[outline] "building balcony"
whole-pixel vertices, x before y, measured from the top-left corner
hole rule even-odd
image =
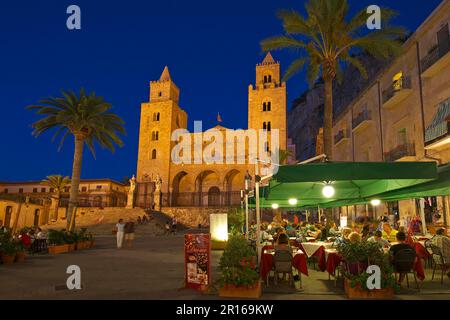
[[[429,127],[426,128],[425,133],[425,149],[429,150],[433,150],[440,151],[449,147],[450,147],[450,98],[439,105],[436,115],[434,117],[432,122]]]
[[[335,146],[337,146],[346,142],[349,140],[350,135],[348,131],[349,130],[341,130],[335,135],[334,140]]]
[[[450,46],[444,47],[443,45],[440,49],[437,45],[432,48],[429,52],[421,61],[421,71],[423,77],[431,77],[438,73],[441,70],[450,63]]]
[[[411,161],[415,160],[416,153],[415,151],[415,147],[414,143],[405,143],[399,145],[393,149],[392,148],[389,152],[385,152],[384,157],[386,162],[403,161]]]
[[[388,109],[393,108],[410,95],[412,91],[411,77],[402,77],[392,83],[389,88],[383,91],[382,94],[383,106]]]
[[[359,131],[364,129],[372,123],[373,121],[371,117],[371,113],[367,110],[363,110],[365,111],[360,112],[357,117],[353,119],[352,124],[352,131],[355,132]]]

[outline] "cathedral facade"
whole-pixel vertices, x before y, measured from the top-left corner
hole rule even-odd
[[[136,202],[136,206],[149,207],[156,178],[162,180],[162,206],[226,206],[239,204],[246,174],[254,175],[256,169],[254,153],[249,146],[253,141],[255,132],[265,132],[269,136],[263,144],[258,134],[257,153],[264,152],[269,155],[287,150],[286,99],[286,84],[280,79],[280,65],[269,52],[262,62],[256,65],[256,82],[248,86],[248,129],[238,132],[246,137],[243,141],[233,140],[233,151],[245,144],[245,158],[238,159],[238,152],[232,156],[235,161],[196,161],[200,152],[200,159],[212,143],[209,139],[212,131],[223,133],[224,137],[217,148],[217,138],[213,139],[216,146],[212,153],[226,154],[228,137],[232,131],[219,125],[204,132],[187,133],[188,115],[179,105],[179,89],[173,80],[166,66],[159,80],[150,82],[150,90],[149,101],[141,104],[137,177],[138,184]],[[182,139],[194,141],[189,150],[183,150],[181,157],[192,161],[174,161],[174,150]],[[187,132],[181,140],[174,139],[174,132]],[[276,132],[278,142],[275,148],[272,148],[273,132]]]

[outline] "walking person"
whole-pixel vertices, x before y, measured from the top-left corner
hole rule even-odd
[[[126,241],[128,249],[132,247],[132,243],[134,239],[135,227],[134,221],[130,218],[130,220],[125,224],[124,229],[124,240]]]
[[[170,226],[169,220],[167,220],[165,226],[165,234],[170,235],[171,231],[171,227]]]
[[[177,221],[176,217],[173,217],[172,224],[172,233],[175,234],[176,234],[177,230]]]
[[[118,223],[116,224],[116,228],[115,230],[116,232],[117,248],[120,249],[122,248],[124,236],[124,230],[125,224],[123,223],[123,219],[119,219]]]

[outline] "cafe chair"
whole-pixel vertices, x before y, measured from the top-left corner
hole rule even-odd
[[[441,285],[443,285],[444,274],[446,270],[450,269],[450,261],[445,261],[444,257],[440,248],[437,246],[430,243],[428,246],[430,247],[432,255],[433,261],[434,266],[433,267],[432,280],[434,280],[435,272],[438,266],[441,270]]]
[[[289,277],[289,285],[292,285],[293,278],[292,267],[292,252],[289,250],[275,250],[274,261],[274,282],[276,286],[277,284],[279,274],[283,274],[283,279],[287,274]]]
[[[399,275],[400,280],[404,274],[405,278],[406,276],[407,286],[409,289],[409,283],[408,274],[411,273],[413,274],[416,286],[419,291],[420,289],[414,269],[413,271],[414,264],[416,257],[416,252],[412,249],[405,249],[398,251],[393,260],[394,273]]]

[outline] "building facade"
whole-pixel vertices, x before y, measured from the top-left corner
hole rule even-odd
[[[159,80],[150,82],[149,102],[142,103],[141,109],[137,171],[137,206],[147,207],[151,204],[155,187],[154,180],[161,178],[162,206],[225,206],[239,204],[241,199],[240,191],[244,188],[244,180],[247,170],[252,176],[255,172],[254,153],[248,146],[255,141],[257,146],[256,154],[276,152],[289,148],[286,129],[286,84],[280,80],[280,64],[268,53],[262,62],[256,65],[256,84],[248,86],[248,129],[238,133],[245,138],[241,141],[231,135],[230,130],[219,125],[211,130],[187,133],[188,113],[179,106],[179,91],[166,66]],[[191,141],[191,147],[178,155],[186,161],[178,162],[173,159],[172,151],[185,139]],[[277,150],[272,150],[272,132],[278,130],[278,138],[279,142]],[[258,134],[255,139],[252,130],[267,133],[268,137],[264,143]],[[202,157],[205,153],[212,154],[214,160],[205,162]],[[237,148],[244,147],[245,155],[238,160]],[[175,131],[185,133],[180,140],[172,138]],[[231,155],[227,153],[230,149],[229,142],[233,151]]]
[[[439,164],[450,163],[450,139],[448,138],[450,113],[450,39],[449,34],[450,12],[450,0],[444,0],[411,36],[406,41],[403,46],[403,54],[385,66],[373,77],[368,85],[344,108],[335,114],[333,160],[343,161],[435,161]],[[340,209],[352,217],[365,213],[381,215],[394,211],[405,217],[415,215],[417,211],[417,202],[413,200],[386,204],[376,208],[358,206]],[[437,197],[437,199],[429,199],[438,210],[447,214],[445,221],[450,223],[448,197]]]

